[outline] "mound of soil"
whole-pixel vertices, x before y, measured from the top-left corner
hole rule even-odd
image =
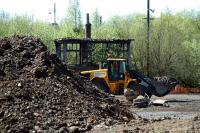
[[[57,131],[62,132],[78,132],[90,130],[93,126],[104,122],[108,125],[111,125],[117,122],[132,119],[133,117],[126,108],[124,108],[118,100],[116,100],[92,86],[89,81],[85,80],[81,76],[76,74],[71,70],[67,69],[67,66],[60,61],[55,54],[51,54],[47,51],[47,47],[42,43],[40,39],[32,37],[20,36],[15,36],[13,37],[0,39],[0,128],[2,132],[28,132],[33,131],[40,132],[44,131],[53,132]]]

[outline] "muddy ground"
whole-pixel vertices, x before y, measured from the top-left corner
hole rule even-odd
[[[196,94],[171,94],[164,97],[157,97],[153,96],[151,100],[160,99],[168,100],[167,101],[167,106],[156,106],[152,105],[148,107],[144,108],[135,108],[132,103],[128,103],[124,97],[122,96],[116,96],[116,98],[120,100],[125,106],[129,106],[131,110],[131,111],[135,116],[138,119],[134,120],[133,120],[126,124],[120,124],[109,127],[103,126],[101,125],[94,130],[89,132],[100,132],[120,132],[118,133],[125,132],[158,132],[181,132],[179,133],[186,132],[200,132],[200,116],[199,118],[200,110],[200,95]]]

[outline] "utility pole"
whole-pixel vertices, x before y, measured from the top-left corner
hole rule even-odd
[[[102,16],[100,16],[100,20],[99,23],[101,26],[102,22]]]
[[[57,24],[56,21],[56,3],[54,3],[54,24],[56,25]]]
[[[56,18],[56,3],[54,3],[53,10],[53,20],[52,25],[57,25]],[[51,15],[52,15],[52,10],[50,10],[48,14]]]
[[[146,17],[147,21],[147,47],[146,45],[147,51],[147,74],[149,77],[150,73],[150,20],[153,20],[155,18],[150,18],[150,10],[152,12],[156,11],[154,9],[150,9],[150,0],[147,0],[147,19]]]
[[[147,0],[147,74],[149,77],[150,71],[149,73],[150,59],[150,45],[149,47],[150,43],[150,31],[149,33],[150,29],[150,0]]]

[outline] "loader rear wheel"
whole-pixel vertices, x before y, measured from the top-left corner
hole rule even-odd
[[[129,101],[133,101],[133,99],[138,98],[136,97],[142,94],[142,87],[140,85],[136,84],[130,84],[127,90],[124,94],[128,102]]]
[[[101,81],[94,81],[92,82],[94,85],[95,86],[99,89],[107,93],[109,93],[108,89],[107,88],[103,82]]]

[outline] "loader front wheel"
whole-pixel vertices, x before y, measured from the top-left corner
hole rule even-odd
[[[91,83],[93,83],[95,87],[107,93],[109,93],[108,89],[107,88],[103,82],[101,81],[94,81]]]
[[[145,97],[148,96],[148,98],[151,98],[152,97],[152,93],[143,86],[139,84],[133,83],[135,84],[130,84],[129,87],[130,89],[135,91],[138,97],[138,95],[141,95]]]
[[[128,87],[127,91],[124,93],[125,96],[128,101],[133,101],[133,99],[137,98],[137,96],[141,95],[142,91],[142,89],[140,85],[136,84],[130,84]]]

